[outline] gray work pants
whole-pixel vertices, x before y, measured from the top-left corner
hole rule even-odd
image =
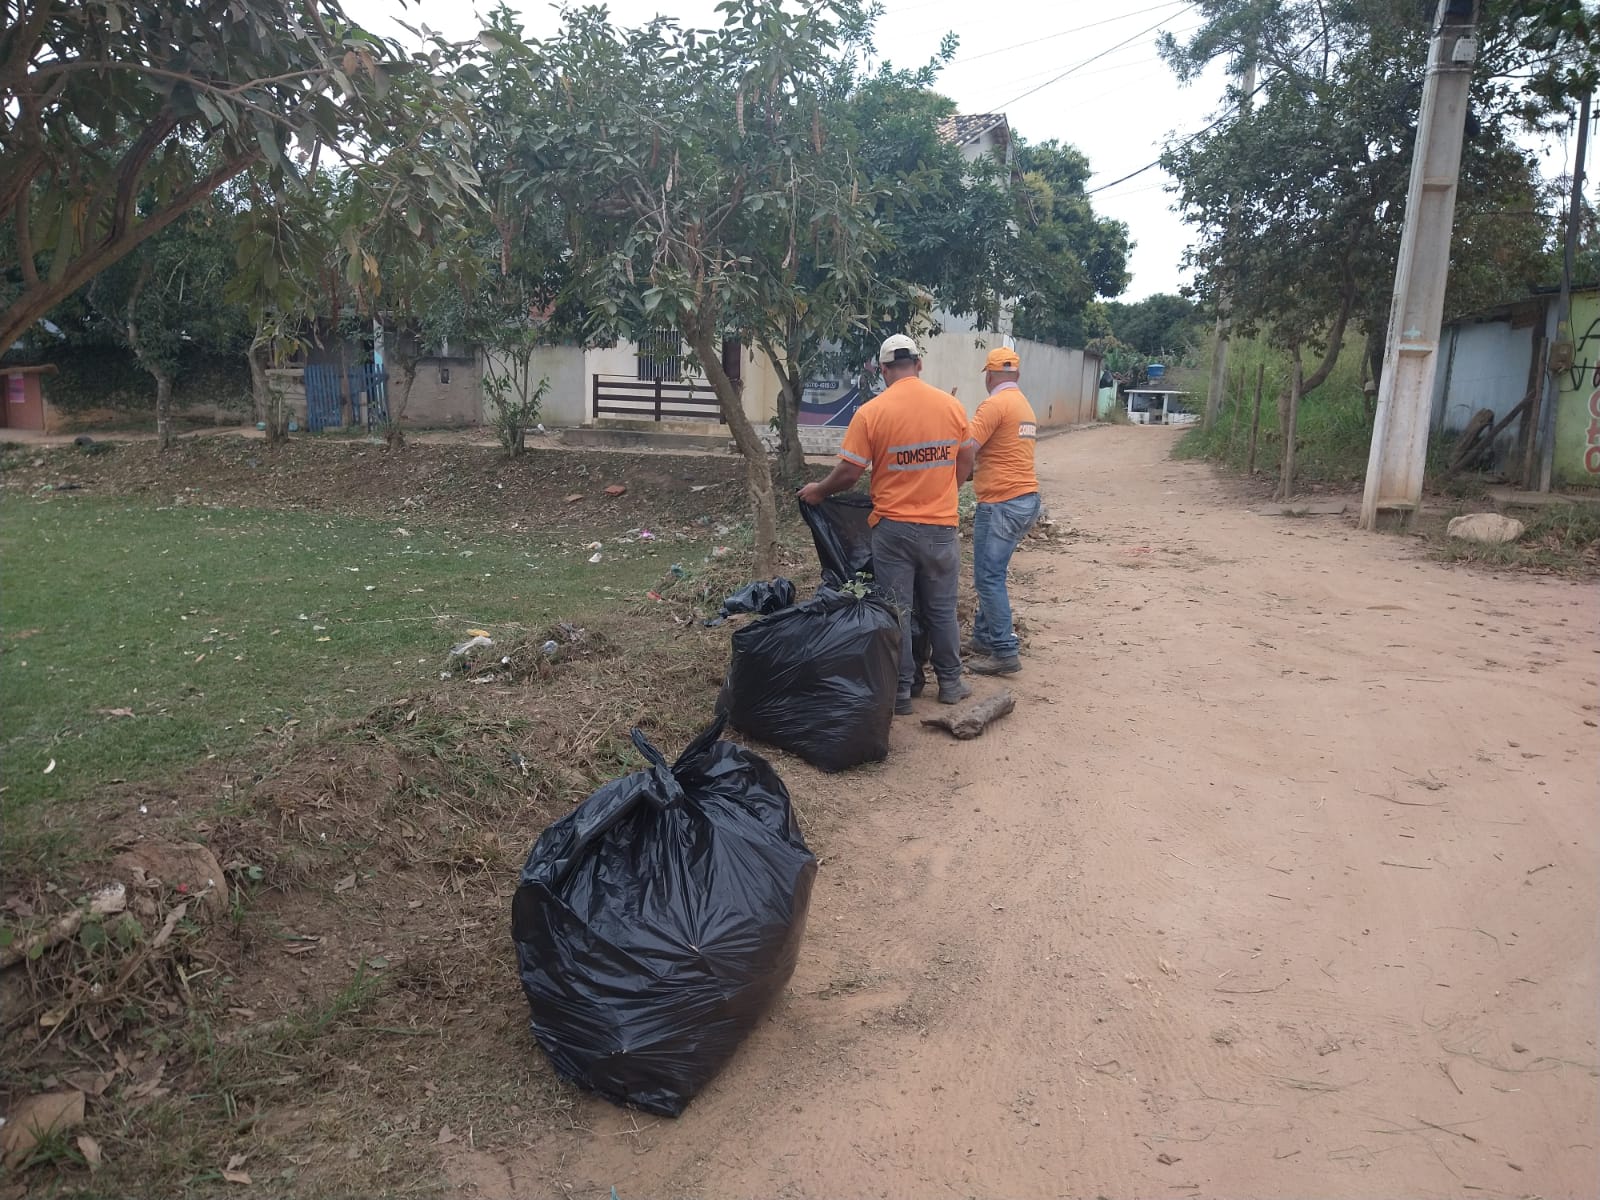
[[[909,699],[916,669],[911,634],[911,614],[914,606],[920,613],[930,641],[932,664],[942,692],[959,687],[961,672],[957,603],[960,569],[960,551],[957,528],[882,520],[871,531],[874,581],[892,595],[900,609],[902,640],[898,699]]]

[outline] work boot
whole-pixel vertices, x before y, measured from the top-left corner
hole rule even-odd
[[[914,708],[912,698],[897,698],[895,705],[895,715],[899,716],[910,715],[914,714]]]
[[[938,696],[938,703],[946,705],[957,705],[972,695],[972,688],[964,682],[959,682],[952,687],[941,687]]]
[[[991,647],[974,636],[962,644],[961,651],[964,656],[991,656],[993,652]]]
[[[969,673],[989,676],[1014,674],[1020,671],[1020,660],[1015,656],[1000,658],[992,655],[974,659],[967,663],[966,668]]]

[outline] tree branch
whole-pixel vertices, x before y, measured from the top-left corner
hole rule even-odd
[[[1355,284],[1346,264],[1345,285],[1338,314],[1329,331],[1327,349],[1321,362],[1311,375],[1305,377],[1302,384],[1301,395],[1305,395],[1314,390],[1327,380],[1335,366],[1341,351],[1346,326],[1354,306],[1356,294]]]
[[[106,239],[111,241],[125,233],[134,215],[143,170],[160,145],[179,124],[178,115],[165,109],[161,116],[149,126],[124,156],[117,168],[116,177],[117,183],[115,200]]]
[[[23,90],[20,85],[27,77],[27,68],[41,40],[43,28],[54,5],[53,0],[38,0],[28,17],[19,20],[6,44],[6,59],[0,66],[0,93],[16,95]]]
[[[226,162],[171,198],[164,210],[124,231],[118,240],[103,239],[94,250],[61,260],[61,270],[52,272],[48,283],[26,290],[0,313],[0,355],[9,349],[40,318],[107,267],[182,216],[207,196],[260,159],[260,152],[256,149]]]
[[[14,202],[13,211],[15,238],[19,264],[25,287],[34,287],[39,283],[31,235],[31,225],[30,198],[26,189],[19,189]]]

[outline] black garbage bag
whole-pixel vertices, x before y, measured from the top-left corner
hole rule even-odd
[[[735,728],[753,738],[795,753],[823,771],[837,771],[887,757],[898,678],[900,651],[899,613],[889,600],[870,588],[862,595],[822,587],[813,597],[733,633],[730,666],[717,706]]]
[[[748,613],[763,615],[774,613],[795,603],[797,591],[790,580],[777,576],[769,582],[756,581],[725,598],[720,607],[718,615],[703,623],[709,626],[718,626],[733,614]]]
[[[606,785],[542,833],[527,859],[513,903],[512,929],[534,1034],[560,1074],[612,1101],[675,1117],[728,1060],[793,974],[817,865],[800,834],[784,784],[767,761],[744,747],[721,741],[721,717],[692,743],[672,767],[636,728],[631,736],[650,767]]]
[[[873,507],[869,496],[858,492],[844,492],[828,497],[820,506],[799,502],[801,514],[811,532],[821,566],[824,585],[836,588],[859,576],[871,577],[873,570],[869,517]],[[914,661],[918,664],[919,680],[931,658],[931,642],[926,632],[926,625],[913,605],[911,616]]]
[[[811,532],[822,570],[823,582],[835,590],[859,575],[872,575],[871,531],[868,519],[873,507],[869,496],[858,492],[844,492],[829,497],[817,506],[799,502],[801,515]]]

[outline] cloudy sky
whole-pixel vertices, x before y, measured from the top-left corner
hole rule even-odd
[[[1198,27],[1199,16],[1188,0],[987,0],[887,0],[875,39],[881,54],[898,65],[914,66],[931,58],[947,31],[959,36],[960,48],[938,83],[964,113],[1005,112],[1014,130],[1033,142],[1055,138],[1078,146],[1088,157],[1095,174],[1089,187],[1100,188],[1153,163],[1169,135],[1196,132],[1217,115],[1226,79],[1220,65],[1186,87],[1178,84],[1157,54],[1156,39],[1163,30],[1181,37]],[[1093,195],[1097,210],[1127,223],[1134,243],[1127,300],[1176,289],[1185,277],[1179,262],[1188,240],[1185,226],[1172,211],[1166,174],[1155,167]],[[348,13],[376,32],[406,37],[390,20],[393,14],[462,40],[482,27],[476,13],[490,6],[455,0],[345,0]],[[608,5],[617,24],[635,25],[665,10],[687,25],[720,25],[713,0],[615,0]],[[557,8],[532,0],[512,0],[532,37],[552,35],[560,27]],[[1547,172],[1563,171],[1560,141],[1543,148]]]

